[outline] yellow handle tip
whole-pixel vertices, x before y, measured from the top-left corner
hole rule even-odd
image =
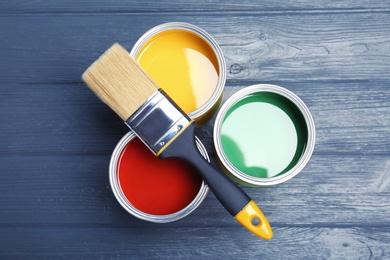
[[[268,221],[262,212],[258,207],[252,199],[235,217],[236,220],[253,233],[262,238],[266,240],[272,239],[273,235],[272,229]]]

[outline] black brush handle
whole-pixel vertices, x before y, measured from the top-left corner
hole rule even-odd
[[[188,162],[196,168],[217,198],[230,214],[236,218],[240,223],[256,234],[266,239],[270,239],[272,236],[272,231],[267,220],[260,210],[247,194],[238,186],[234,183],[224,174],[222,172],[206,161],[197,148],[195,140],[195,123],[192,123],[178,136],[159,154],[159,158],[163,159],[173,157],[182,159]],[[258,222],[260,223],[253,223],[253,219]]]

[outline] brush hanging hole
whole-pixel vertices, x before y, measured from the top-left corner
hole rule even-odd
[[[251,220],[251,222],[253,226],[259,226],[261,222],[259,218],[257,217],[253,217]]]

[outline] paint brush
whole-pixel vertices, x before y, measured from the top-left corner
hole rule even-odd
[[[221,203],[234,218],[253,233],[267,240],[272,238],[272,230],[265,216],[254,202],[246,193],[223,174],[204,159],[197,149],[195,141],[195,122],[188,117],[164,92],[131,57],[123,47],[116,43],[110,48],[83,73],[82,77],[84,81],[96,95],[124,120],[126,124],[153,153],[161,159],[174,157],[183,159],[193,165],[197,170]]]

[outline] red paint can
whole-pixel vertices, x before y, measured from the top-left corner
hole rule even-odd
[[[111,157],[109,174],[111,187],[115,196],[124,209],[136,217],[148,221],[159,223],[164,223],[178,220],[186,216],[198,207],[206,196],[208,191],[208,187],[204,182],[200,176],[192,166],[181,160],[173,158],[171,159],[161,160],[148,150],[141,140],[137,138],[133,132],[129,132],[118,143]],[[209,160],[207,152],[200,140],[196,138],[196,143],[199,150],[206,160]]]

